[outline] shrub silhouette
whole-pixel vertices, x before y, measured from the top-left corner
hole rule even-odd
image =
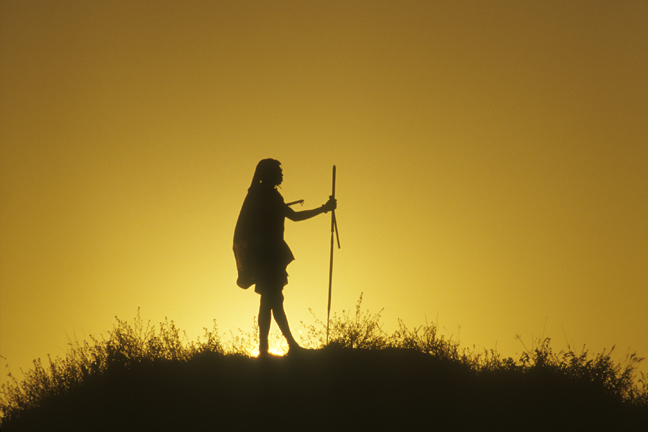
[[[20,382],[10,374],[11,384],[3,384],[0,394],[0,409],[6,422],[24,412],[28,412],[55,398],[64,396],[101,376],[136,367],[171,361],[186,361],[200,354],[207,353],[224,354],[224,350],[219,338],[215,322],[212,330],[206,329],[202,340],[188,342],[185,334],[181,335],[172,320],[160,323],[158,332],[149,322],[144,326],[139,311],[132,324],[117,318],[113,330],[108,333],[108,337],[100,340],[90,335],[90,341],[70,342],[67,355],[63,358],[52,359],[48,354],[48,366],[43,365],[41,359],[34,360],[32,369],[24,373],[24,379]]]
[[[635,380],[636,367],[643,360],[632,353],[622,365],[611,360],[612,350],[591,357],[586,350],[553,352],[548,338],[537,341],[536,346],[525,350],[518,360],[503,358],[493,350],[475,353],[438,334],[436,326],[430,323],[410,329],[400,320],[398,330],[389,335],[382,329],[380,312],[373,314],[361,310],[362,295],[353,313],[332,316],[329,346],[325,346],[326,324],[316,319],[316,325],[307,326],[307,345],[314,349],[301,355],[261,360],[249,356],[256,347],[255,329],[250,333],[240,331],[223,344],[216,325],[193,342],[168,319],[156,327],[142,322],[139,312],[131,324],[119,319],[106,337],[71,343],[65,358],[49,359],[46,366],[38,359],[20,382],[12,376],[12,383],[2,385],[0,406],[3,416],[2,431],[45,430],[148,430],[257,429],[261,427],[289,430],[427,429],[446,430],[631,430],[648,425],[648,389],[644,375]]]
[[[361,294],[355,309],[355,313],[352,317],[349,312],[343,310],[341,318],[335,312],[330,319],[329,330],[329,345],[345,348],[370,349],[382,349],[393,346],[394,342],[393,338],[386,334],[383,330],[380,322],[382,310],[377,313],[372,315],[368,311],[362,312],[361,307],[363,294]],[[327,324],[315,317],[311,309],[311,313],[314,316],[316,324],[307,326],[307,346],[316,349],[323,348],[326,344],[326,330]]]

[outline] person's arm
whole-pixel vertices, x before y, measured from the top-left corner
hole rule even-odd
[[[329,199],[326,204],[322,205],[321,207],[309,210],[299,211],[294,211],[291,207],[286,207],[286,217],[293,221],[302,221],[332,210],[335,210],[337,206],[337,201],[334,199]]]

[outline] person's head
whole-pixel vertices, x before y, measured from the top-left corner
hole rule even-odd
[[[283,176],[281,164],[278,160],[268,158],[260,161],[257,165],[251,187],[261,184],[268,185],[272,187],[280,185],[283,180]]]

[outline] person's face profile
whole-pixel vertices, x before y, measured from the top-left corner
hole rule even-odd
[[[280,166],[276,166],[269,172],[268,173],[267,182],[273,186],[277,186],[281,184],[283,180],[283,172],[281,167]]]
[[[276,179],[276,183],[277,187],[279,185],[283,182],[283,172],[281,167],[279,167],[278,166],[276,175],[277,175]]]

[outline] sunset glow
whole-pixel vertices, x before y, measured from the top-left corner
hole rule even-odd
[[[237,287],[232,242],[234,226],[258,160],[272,157],[282,162],[284,178],[280,191],[286,202],[304,199],[304,209],[322,206],[331,192],[331,166],[337,165],[337,220],[342,249],[335,251],[332,311],[352,310],[363,293],[362,308],[381,313],[386,331],[394,331],[400,318],[410,326],[437,321],[441,333],[477,350],[495,348],[507,357],[523,350],[516,334],[530,345],[535,337],[551,337],[557,345],[600,351],[615,345],[621,359],[629,350],[648,357],[648,100],[648,1],[554,1],[532,2],[476,1],[288,1],[86,2],[1,1],[0,6],[0,352],[16,375],[35,358],[64,355],[69,341],[109,332],[116,316],[130,321],[140,308],[142,318],[157,323],[169,317],[194,340],[215,318],[220,332],[252,331],[260,297]],[[305,326],[326,319],[330,218],[323,216],[301,222],[286,221],[285,237],[296,258],[288,267],[285,308],[297,338]]]

